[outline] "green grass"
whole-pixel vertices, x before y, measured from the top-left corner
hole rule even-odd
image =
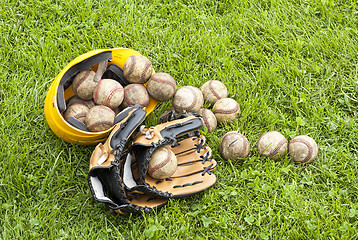
[[[2,0],[0,4],[0,134],[2,142],[0,149],[0,239],[149,239],[316,239],[357,239],[358,199],[358,135],[357,112],[358,90],[358,7],[355,1],[312,0],[302,1],[297,0],[213,1],[97,1],[83,0],[63,1],[59,0],[29,1]],[[47,90],[56,75],[74,58],[93,49],[123,47],[133,49],[150,58],[156,71],[168,72],[177,80],[178,86],[191,85],[199,87],[208,80],[215,79],[223,81],[228,87],[231,96],[238,101],[242,110],[241,118],[232,123],[220,126],[216,132],[205,135],[219,165],[216,171],[218,182],[213,188],[192,197],[170,201],[168,207],[146,215],[114,216],[102,205],[92,199],[87,183],[88,161],[94,146],[78,146],[66,143],[52,133],[45,120],[43,106]],[[280,131],[289,139],[302,134],[310,134],[318,143],[320,150],[317,160],[308,166],[295,165],[288,157],[276,162],[259,156],[255,144],[261,134],[270,130]],[[238,130],[247,137],[251,145],[251,157],[242,163],[223,160],[219,153],[220,139],[227,131]],[[149,127],[172,104],[168,102],[158,106],[145,122]]]

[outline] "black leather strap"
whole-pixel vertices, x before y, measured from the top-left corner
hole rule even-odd
[[[65,111],[66,109],[66,104],[64,94],[65,89],[67,89],[72,83],[74,76],[78,74],[80,72],[84,70],[88,70],[94,65],[97,63],[107,60],[111,61],[112,57],[112,52],[110,51],[106,51],[92,56],[74,65],[68,69],[61,79],[58,87],[57,96],[57,104],[58,108],[61,113]]]

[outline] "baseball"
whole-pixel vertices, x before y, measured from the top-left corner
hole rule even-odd
[[[194,111],[198,112],[202,107],[204,102],[203,96],[201,92],[198,88],[191,86],[183,86],[178,89],[175,94],[173,99],[172,104],[176,112],[179,113],[185,112]]]
[[[101,79],[96,87],[94,91],[93,98],[94,102],[98,105],[104,105],[108,107],[113,109],[118,107],[122,103],[124,96],[124,90],[121,84],[118,82],[112,79]]]
[[[314,139],[306,135],[302,135],[294,138],[289,142],[288,146],[289,150],[289,154],[293,161],[297,163],[310,163],[315,160],[318,154],[318,148],[317,144]]]
[[[131,106],[134,106],[135,104],[139,104],[145,107],[148,106],[150,100],[149,95],[146,89],[143,85],[139,84],[129,84],[131,85],[127,85],[124,89],[124,98],[121,106],[124,108]]]
[[[88,107],[89,108],[93,107],[95,105],[93,101],[91,100],[84,100],[75,95],[73,96],[69,99],[68,98],[67,108],[71,106],[73,104],[78,104],[76,103],[82,104]]]
[[[78,103],[73,103],[69,106],[67,108],[65,112],[64,113],[64,117],[67,122],[68,120],[69,119],[67,118],[72,117],[83,123],[85,122],[85,119],[87,114],[89,110],[89,108],[85,103],[77,102]]]
[[[220,151],[223,158],[227,160],[228,159],[235,161],[240,161],[247,157],[249,155],[250,151],[250,146],[249,142],[245,136],[241,134],[236,131],[233,131],[226,133],[223,137],[220,144]]]
[[[89,109],[89,110],[85,119],[85,126],[86,124],[88,130],[92,132],[99,132],[104,131],[108,129],[113,126],[114,122],[115,114],[113,110],[108,107],[101,105],[96,105]]]
[[[215,131],[217,126],[217,120],[214,114],[211,110],[203,108],[201,108],[198,113],[202,116],[203,122],[207,129],[209,133]]]
[[[165,179],[170,177],[175,173],[177,165],[177,159],[175,155],[168,147],[164,146],[158,148],[158,149],[154,151],[150,159],[147,169],[148,174],[152,177],[156,179]]]
[[[225,85],[221,82],[217,80],[210,80],[202,85],[200,89],[202,92],[205,100],[209,102],[216,103],[218,99],[227,98],[228,94],[228,91]]]
[[[150,78],[147,83],[146,87],[150,96],[154,99],[158,101],[163,102],[167,101],[173,97],[176,91],[176,83],[173,77],[171,76],[167,73],[154,73]]]
[[[275,131],[270,131],[263,134],[262,134],[257,143],[257,148],[258,152],[264,156],[277,160],[286,155],[288,150],[288,142],[286,138],[279,132]]]
[[[146,83],[152,74],[153,70],[152,63],[149,59],[144,56],[140,55],[131,55],[126,61],[123,67],[123,72],[125,79],[131,83],[138,83],[142,84]]]
[[[98,83],[94,81],[95,72],[88,70],[84,70],[77,74],[74,79],[72,85],[73,92],[82,99],[84,100],[88,100],[92,99],[93,95],[93,93]]]
[[[233,99],[231,98],[221,98],[223,99],[219,99],[214,105],[213,108],[215,116],[216,117],[218,122],[220,123],[232,121],[238,118],[240,114],[241,113],[239,104]]]

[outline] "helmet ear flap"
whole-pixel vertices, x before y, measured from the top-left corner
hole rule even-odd
[[[107,78],[116,80],[118,82],[124,87],[130,84],[130,82],[125,79],[123,73],[123,69],[119,66],[117,64],[113,64],[113,62],[107,69],[103,75],[103,78]]]
[[[68,69],[64,74],[60,81],[57,91],[57,98],[56,96],[58,110],[62,113],[67,109],[67,107],[65,97],[65,90],[71,86],[74,78],[79,72],[86,70],[91,70],[91,67],[96,64],[103,61],[111,61],[112,57],[112,52],[110,51],[105,51],[92,56],[82,61],[75,64]]]

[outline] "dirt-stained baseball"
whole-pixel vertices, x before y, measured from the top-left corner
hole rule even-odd
[[[165,73],[159,72],[161,73],[156,73],[151,76],[147,83],[146,87],[150,96],[154,99],[158,101],[163,102],[170,100],[174,95],[176,91],[176,83],[173,77],[167,73]]]
[[[69,106],[67,108],[65,112],[64,113],[64,117],[67,122],[68,120],[69,119],[67,118],[72,117],[78,120],[79,121],[84,123],[85,121],[86,116],[89,110],[89,107],[84,103],[82,103],[78,101],[77,103],[73,103]],[[82,100],[83,102],[85,101],[83,100]]]
[[[94,81],[95,72],[94,72],[90,70],[84,70],[77,74],[74,79],[72,85],[73,92],[82,99],[84,100],[88,100],[92,99],[94,90],[96,87],[98,83]]]
[[[258,152],[264,156],[277,160],[281,158],[287,154],[288,148],[288,142],[286,138],[279,132],[275,131],[270,131],[261,135],[257,143],[257,148]]]
[[[149,95],[146,88],[143,85],[139,84],[129,84],[131,85],[127,85],[124,89],[124,98],[121,106],[124,108],[131,106],[134,106],[135,104],[139,104],[145,107],[148,106],[150,100]]]
[[[217,102],[216,101],[223,98],[227,98],[228,94],[228,91],[225,85],[221,82],[217,80],[210,80],[202,85],[200,89],[202,91],[204,98],[205,101],[212,102],[213,104]]]
[[[150,159],[147,169],[148,174],[152,177],[156,179],[165,179],[170,177],[175,173],[177,165],[177,159],[175,155],[168,147],[164,146],[158,148],[158,149],[154,151]]]
[[[120,83],[112,79],[101,79],[98,84],[94,91],[93,98],[94,102],[98,105],[104,105],[113,109],[118,107],[122,103],[124,96],[124,89]]]
[[[302,135],[294,138],[289,142],[289,154],[293,161],[297,163],[310,163],[315,160],[318,154],[318,148],[317,144],[314,139],[306,135]]]
[[[69,99],[67,104],[67,108],[71,106],[73,104],[82,104],[88,107],[89,108],[93,107],[95,105],[93,101],[91,100],[84,100],[75,95],[73,96]]]
[[[232,121],[238,118],[240,114],[241,113],[239,104],[233,99],[231,98],[223,98],[221,99],[220,99],[215,103],[213,107],[213,111],[216,117],[218,122],[220,123]]]
[[[146,57],[141,55],[131,55],[126,61],[123,67],[123,72],[125,79],[131,83],[138,83],[142,84],[146,83],[152,74],[153,72],[152,62]]]
[[[217,120],[214,114],[211,110],[203,108],[201,108],[198,112],[202,117],[204,125],[206,126],[208,132],[212,132],[216,130],[217,124]]]
[[[176,112],[179,113],[192,111],[196,111],[197,112],[202,108],[204,101],[202,93],[198,88],[191,86],[183,86],[178,89],[175,94],[173,99],[172,104]]]
[[[222,157],[227,160],[228,159],[235,161],[240,161],[247,157],[249,155],[250,151],[250,146],[249,142],[245,136],[236,131],[232,131],[227,133],[223,136],[223,137],[220,144],[220,149]]]
[[[106,106],[102,105],[96,105],[89,109],[89,110],[85,119],[85,126],[86,124],[88,130],[92,132],[99,132],[104,131],[108,129],[113,126],[114,122],[115,115],[114,111],[110,108]]]

